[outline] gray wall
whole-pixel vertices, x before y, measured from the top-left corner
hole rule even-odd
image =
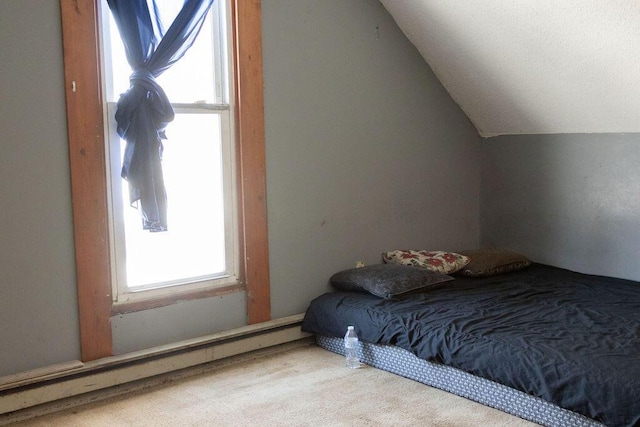
[[[535,261],[589,273],[640,280],[640,265],[637,260],[640,249],[640,149],[638,145],[639,134],[560,134],[489,137],[482,143],[482,184],[481,213],[482,245],[506,247],[523,253]]]
[[[268,201],[273,318],[303,312],[310,299],[328,290],[327,279],[334,271],[353,266],[356,260],[379,263],[382,250],[412,247],[452,249],[477,245],[479,241],[479,173],[480,139],[471,124],[449,97],[425,63],[377,0],[263,0],[263,18]],[[79,344],[71,208],[58,1],[0,1],[0,90],[2,96],[0,194],[0,273],[0,376],[79,358]],[[113,317],[114,349],[120,353],[245,325],[245,298],[241,293]]]
[[[479,241],[479,138],[476,131],[380,3],[373,0],[263,0],[265,99],[269,235],[271,264],[272,312],[275,317],[304,311],[310,299],[329,289],[326,281],[334,271],[355,266],[356,260],[379,263],[381,251],[402,248],[434,248],[453,249],[477,245]]]
[[[0,277],[0,375],[79,358],[78,323],[69,172],[59,12],[59,2],[34,0],[24,1],[8,0],[0,2]]]

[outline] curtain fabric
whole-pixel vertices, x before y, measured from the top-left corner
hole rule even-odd
[[[128,181],[130,189],[130,201],[141,213],[144,229],[152,231],[167,231],[167,199],[161,165],[163,147],[162,139],[166,139],[165,128],[174,118],[174,112],[167,96],[155,79],[183,56],[195,40],[214,0],[174,0],[183,2],[183,6],[167,30],[161,17],[162,8],[160,0],[107,0],[123,41],[128,62],[133,71],[130,77],[130,88],[120,96],[115,117],[118,133],[126,142],[122,171],[122,177]]]

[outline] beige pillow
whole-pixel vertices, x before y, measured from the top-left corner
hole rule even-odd
[[[457,273],[472,277],[487,277],[518,270],[529,266],[532,262],[523,255],[509,250],[497,249],[481,249],[477,250],[468,250],[457,252],[469,258],[470,262]]]
[[[445,274],[451,274],[463,268],[469,261],[467,257],[456,253],[441,251],[413,250],[395,250],[381,253],[384,262],[419,267]]]

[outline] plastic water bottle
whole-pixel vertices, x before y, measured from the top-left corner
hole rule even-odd
[[[356,369],[360,367],[360,362],[358,354],[358,338],[353,326],[348,326],[348,329],[345,335],[344,339],[346,359],[346,367],[353,369]]]

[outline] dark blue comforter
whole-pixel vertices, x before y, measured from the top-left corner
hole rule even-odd
[[[399,346],[426,360],[443,363],[539,397],[611,426],[640,426],[640,282],[581,274],[540,264],[535,264],[524,270],[483,279],[458,278],[434,289],[386,300],[365,293],[337,292],[325,294],[314,300],[307,311],[302,327],[304,331],[340,337],[352,323],[362,341]]]

